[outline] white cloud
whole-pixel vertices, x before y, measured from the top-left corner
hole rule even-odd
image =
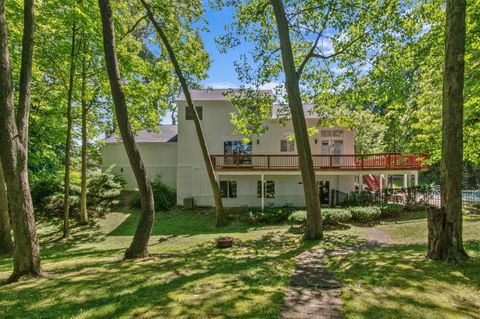
[[[210,83],[206,83],[205,86],[207,88],[220,89],[239,88],[239,85],[235,83],[231,82],[212,82]]]

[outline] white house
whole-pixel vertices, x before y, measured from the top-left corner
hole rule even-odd
[[[254,137],[250,143],[242,144],[243,136],[233,135],[234,127],[230,120],[235,108],[223,95],[229,90],[207,89],[190,91],[201,119],[207,144],[224,199],[223,202],[225,207],[305,206],[303,189],[295,143],[287,138],[293,134],[292,122],[281,123],[277,116],[275,106],[271,119],[267,122],[268,130],[263,135]],[[403,155],[396,153],[372,154],[354,154],[354,132],[338,127],[317,127],[318,134],[310,137],[310,143],[322,205],[334,205],[344,196],[357,189],[365,186],[374,190],[382,187],[388,175],[403,175],[405,186],[418,183],[418,172],[424,168],[422,161],[425,155]],[[187,110],[185,98],[181,95],[177,100],[178,110],[178,126],[164,125],[160,127],[160,135],[140,131],[136,138],[143,161],[151,178],[159,176],[169,185],[176,187],[178,205],[183,205],[185,198],[193,198],[198,206],[213,206],[214,202],[204,162],[191,115]],[[126,179],[128,189],[136,188],[135,180],[120,138],[108,137],[103,152],[103,168],[115,165],[114,172]],[[306,112],[307,127],[316,127],[318,119]]]

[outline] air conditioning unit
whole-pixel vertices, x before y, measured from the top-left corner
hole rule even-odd
[[[193,209],[194,205],[194,198],[192,197],[187,197],[185,198],[184,199],[184,209]]]

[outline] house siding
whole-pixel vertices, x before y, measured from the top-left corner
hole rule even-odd
[[[147,170],[148,176],[152,181],[158,176],[167,184],[172,187],[176,187],[177,183],[177,143],[162,143],[151,142],[147,143],[137,143],[138,148],[143,162]],[[122,177],[126,183],[125,188],[128,190],[137,189],[137,183],[129,162],[123,143],[108,143],[103,146],[103,156],[102,169],[104,170],[114,165],[112,172],[117,175]]]

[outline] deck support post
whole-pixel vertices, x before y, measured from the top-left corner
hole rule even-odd
[[[261,207],[262,211],[264,210],[265,202],[264,198],[265,196],[264,192],[265,186],[264,175],[262,172],[261,177]]]
[[[390,188],[389,178],[389,174],[385,174],[384,177],[385,182],[384,183],[384,188],[388,188],[386,189]]]
[[[358,175],[359,187],[358,191],[359,193],[363,191],[364,187],[364,183],[363,179],[364,175],[362,174],[360,174]]]
[[[417,172],[413,175],[414,177],[414,186],[417,187],[418,185],[419,179],[418,172]]]
[[[380,174],[379,177],[379,188],[380,192],[383,192],[384,187],[383,174]]]
[[[408,186],[409,183],[408,181],[409,177],[409,174],[403,174],[404,179],[403,182],[403,186],[404,188],[408,188],[409,184]]]

